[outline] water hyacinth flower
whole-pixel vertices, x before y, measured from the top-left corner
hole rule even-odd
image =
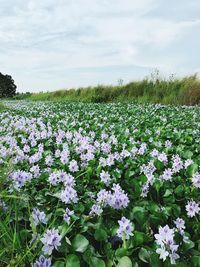
[[[75,181],[74,177],[70,174],[68,174],[63,172],[61,173],[60,174],[60,179],[64,184],[66,186],[70,187],[74,187],[75,185]]]
[[[70,211],[67,207],[63,216],[64,221],[67,222],[68,226],[70,223],[71,216],[74,214],[74,211]]]
[[[90,216],[94,215],[98,215],[98,216],[102,214],[103,212],[103,210],[100,205],[96,204],[95,204],[93,205],[92,205],[89,215],[92,215]]]
[[[79,169],[78,164],[76,160],[72,160],[69,165],[69,170],[72,172],[77,172]]]
[[[32,214],[33,223],[36,225],[34,226],[36,226],[41,223],[46,224],[47,222],[47,218],[44,212],[39,210],[38,208],[34,208]]]
[[[60,154],[60,159],[61,163],[65,165],[66,164],[69,162],[69,151],[67,150],[63,150]]]
[[[102,206],[106,206],[108,203],[108,201],[110,197],[111,193],[110,191],[105,191],[107,190],[104,189],[100,190],[97,194],[97,203],[101,204]]]
[[[146,182],[143,186],[142,184],[142,188],[141,197],[145,198],[143,197],[147,197],[149,190],[149,182]]]
[[[175,264],[176,260],[180,257],[179,256],[176,252],[177,252],[179,246],[175,243],[174,238],[174,229],[170,229],[168,225],[167,225],[163,227],[159,227],[159,233],[154,235],[156,239],[156,242],[159,246],[160,247],[156,249],[156,254],[157,252],[160,256],[160,260],[161,258],[164,262],[168,256],[170,259],[171,264]]]
[[[167,181],[171,181],[172,179],[173,172],[172,169],[168,168],[169,169],[165,169],[163,173],[160,177],[161,180]]]
[[[187,202],[189,203],[186,205],[186,209],[188,217],[193,217],[197,214],[199,214],[200,210],[199,204],[196,202],[192,200]]]
[[[65,203],[66,204],[73,203],[77,203],[77,201],[78,199],[76,190],[71,187],[68,187],[68,186],[63,190],[61,191],[60,196],[61,201]]]
[[[178,173],[182,168],[183,170],[183,162],[179,155],[173,155],[172,160],[173,158],[172,168],[174,173]]]
[[[184,234],[185,226],[185,221],[181,218],[177,218],[174,222],[178,231],[179,231],[182,236]]]
[[[31,173],[23,171],[18,170],[18,171],[12,173],[11,176],[11,180],[12,178],[14,188],[19,191],[25,184],[26,182],[31,180],[33,176],[32,175]]]
[[[60,240],[61,242],[61,237],[57,229],[53,228],[54,229],[47,230],[43,237],[40,239],[44,246],[43,246],[42,250],[44,253],[45,254],[51,255],[53,250],[58,248],[61,245]]]
[[[122,217],[121,220],[118,221],[119,225],[119,227],[117,231],[117,235],[122,239],[128,239],[126,240],[130,239],[131,236],[133,236],[133,226],[129,219],[128,219],[124,217]]]
[[[104,184],[108,186],[110,184],[111,178],[109,173],[103,170],[102,171],[100,174],[100,178],[103,183],[106,183]]]
[[[196,173],[194,174],[193,174],[192,178],[192,182],[195,187],[200,188],[200,173]]]
[[[57,185],[58,181],[59,183],[58,173],[56,172],[54,172],[50,174],[48,178],[48,182],[52,185],[55,185],[53,186]]]
[[[51,264],[51,260],[46,258],[42,255],[41,255],[38,260],[34,263],[33,267],[51,267],[52,265]]]
[[[46,165],[50,167],[51,165],[52,167],[53,161],[54,161],[52,156],[51,155],[47,155],[49,156],[46,156],[45,161]]]
[[[40,167],[37,165],[35,165],[30,168],[30,172],[32,173],[34,178],[36,178],[40,176]]]
[[[127,194],[125,194],[124,190],[121,188],[119,184],[114,184],[112,188],[113,191],[115,191],[111,194],[110,195],[108,199],[108,203],[111,207],[115,209],[119,209],[126,208],[128,206],[129,202],[129,200]]]

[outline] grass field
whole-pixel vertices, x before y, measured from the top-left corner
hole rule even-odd
[[[172,77],[168,79],[161,79],[158,75],[154,75],[150,78],[139,81],[135,81],[125,85],[117,86],[101,86],[101,85],[94,87],[83,88],[67,90],[61,90],[52,92],[27,94],[18,94],[14,99],[41,100],[67,101],[65,100],[73,101],[78,101],[96,103],[119,102],[126,102],[135,101],[139,103],[160,103],[164,104],[187,105],[196,105],[200,103],[200,82],[196,75],[178,79]]]

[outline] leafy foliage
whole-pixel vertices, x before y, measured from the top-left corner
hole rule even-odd
[[[145,105],[129,103],[95,104],[64,102],[42,102],[8,101],[3,103],[8,109],[0,113],[0,266],[30,266],[40,259],[42,254],[54,267],[97,267],[117,267],[173,266],[172,262],[176,253],[175,266],[199,266],[200,250],[199,196],[200,132],[200,107]],[[168,231],[168,235],[163,234],[163,229]]]
[[[1,72],[0,74],[0,97],[13,97],[16,93],[16,88],[17,88],[12,77],[11,76],[6,74],[7,75],[3,75]]]

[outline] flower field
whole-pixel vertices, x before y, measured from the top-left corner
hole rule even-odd
[[[200,116],[200,107],[127,104],[118,103],[106,104],[93,104],[65,102],[39,102],[11,101],[4,103],[8,108],[0,113],[0,266],[69,267],[134,267],[147,266],[156,267],[163,266],[200,267]]]

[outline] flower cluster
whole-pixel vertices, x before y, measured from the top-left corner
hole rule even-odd
[[[194,174],[193,174],[192,178],[192,182],[195,187],[200,188],[200,173],[196,173]]]
[[[189,200],[186,206],[187,215],[190,217],[194,217],[195,215],[200,213],[200,208],[198,203],[193,200],[190,201]]]
[[[159,233],[157,234],[155,234],[156,242],[159,246],[156,251],[160,256],[160,260],[161,258],[164,262],[168,256],[170,259],[171,264],[175,264],[175,261],[179,258],[179,254],[178,256],[177,252],[179,246],[175,243],[174,238],[174,229],[170,229],[168,225],[167,225],[163,227],[159,227]]]
[[[38,260],[34,263],[33,267],[51,267],[52,265],[51,264],[51,260],[44,257],[45,256],[40,256]]]
[[[117,231],[117,235],[122,239],[126,239],[128,240],[132,235],[133,237],[133,226],[129,219],[128,219],[124,217],[122,217],[121,220],[118,221],[119,225],[119,227]]]
[[[43,237],[40,239],[44,246],[43,246],[42,250],[44,253],[45,254],[51,255],[53,250],[54,249],[56,249],[61,245],[60,240],[61,242],[61,237],[57,229],[53,228],[54,229],[47,230]]]
[[[69,223],[70,225],[70,220],[72,215],[74,214],[74,211],[70,211],[67,207],[63,216],[64,221],[66,221],[68,225]]]
[[[47,218],[44,212],[39,210],[38,208],[34,208],[32,214],[33,223],[34,223],[36,227],[39,223],[41,223],[46,224],[47,222]]]

